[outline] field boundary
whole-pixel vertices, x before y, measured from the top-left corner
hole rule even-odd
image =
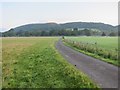
[[[100,60],[105,62],[116,66],[120,66],[118,60],[115,62],[114,61],[110,59],[106,59],[100,56],[86,51],[78,49],[79,48],[74,47],[63,40],[62,39],[63,44],[79,52],[92,57]]]

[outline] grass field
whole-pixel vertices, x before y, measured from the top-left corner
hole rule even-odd
[[[118,37],[67,37],[67,39],[70,39],[75,41],[87,43],[92,44],[97,43],[97,46],[101,48],[103,48],[109,50],[113,50],[118,49]]]
[[[118,37],[89,37],[84,36],[80,37],[65,37],[65,40],[66,44],[70,45],[71,46],[79,51],[83,53],[94,57],[107,62],[115,65],[119,66],[118,57],[118,50],[119,52],[118,47]]]
[[[81,72],[77,70],[77,69],[62,58],[62,57],[54,47],[55,43],[58,39],[57,37],[43,37],[39,38],[35,37],[23,38],[17,38],[12,37],[14,38],[3,38],[2,44],[3,46],[2,50],[3,66],[3,88],[94,88],[98,87],[94,84],[92,82],[88,77]]]

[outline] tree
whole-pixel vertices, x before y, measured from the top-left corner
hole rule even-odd
[[[25,31],[25,36],[30,36],[30,35],[29,31]]]
[[[84,29],[84,34],[87,36],[91,36],[91,34],[90,30],[86,29]]]
[[[103,32],[101,36],[106,36],[105,32]]]
[[[41,36],[48,36],[48,32],[45,31],[41,31]]]
[[[120,36],[120,31],[118,31],[118,36]]]
[[[113,32],[112,32],[108,35],[111,36],[115,36],[117,35]]]
[[[73,30],[77,30],[78,32],[78,28],[73,28]]]

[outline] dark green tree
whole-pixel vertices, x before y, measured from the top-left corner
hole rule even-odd
[[[84,34],[87,36],[91,36],[91,31],[87,29],[84,29]]]
[[[111,36],[115,36],[117,35],[113,32],[112,32],[108,35]]]
[[[101,36],[106,36],[105,32],[103,32]]]

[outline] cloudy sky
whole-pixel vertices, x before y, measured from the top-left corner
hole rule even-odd
[[[7,30],[11,28],[15,28],[14,27],[26,24],[33,23],[41,23],[54,22],[58,23],[73,22],[80,22],[78,21],[87,22],[102,22],[107,24],[116,25],[118,24],[118,2],[94,2],[96,1],[88,2],[51,2],[9,2],[5,1],[7,2],[1,2],[0,5],[0,16],[1,18],[0,23],[0,27],[5,28],[3,29]]]

